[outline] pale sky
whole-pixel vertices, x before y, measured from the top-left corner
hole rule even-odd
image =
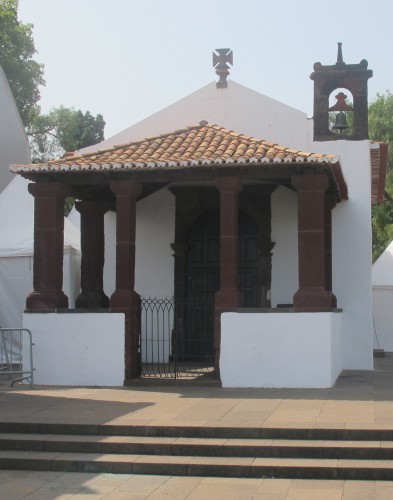
[[[37,52],[35,59],[45,65],[46,86],[41,89],[41,105],[43,112],[62,105],[102,114],[106,122],[105,137],[109,137],[217,79],[212,63],[212,50],[229,47],[234,52],[234,64],[229,78],[254,90],[312,115],[313,97],[313,84],[309,77],[315,62],[332,65],[336,62],[337,42],[343,42],[343,58],[345,63],[358,63],[365,58],[375,75],[369,82],[369,100],[388,89],[393,92],[392,22],[393,16],[393,1],[387,0],[219,0],[19,0],[19,20],[34,24],[33,35]]]

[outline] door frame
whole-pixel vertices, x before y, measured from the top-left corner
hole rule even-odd
[[[172,246],[175,260],[174,271],[174,296],[184,300],[186,296],[188,234],[192,226],[198,218],[203,213],[220,207],[220,198],[219,191],[213,186],[172,186],[170,190],[176,198],[175,223],[175,240]],[[271,240],[271,193],[276,189],[277,185],[269,184],[259,184],[257,185],[245,185],[241,193],[239,193],[238,208],[252,217],[259,227],[263,228],[260,244],[261,268],[260,282],[267,284],[260,293],[260,308],[270,308],[271,260],[274,244]],[[184,318],[180,314],[177,320],[178,324],[176,326],[180,332],[185,325]]]

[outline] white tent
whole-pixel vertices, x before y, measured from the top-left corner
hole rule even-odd
[[[0,195],[0,327],[22,327],[22,315],[25,308],[26,297],[33,290],[33,258],[34,200],[27,190],[28,181],[18,175]],[[79,291],[80,255],[80,235],[79,230],[65,218],[64,241],[64,281],[63,290],[69,299],[70,307],[74,306],[75,298]]]
[[[29,145],[22,121],[20,117],[6,77],[2,68],[0,66],[0,107],[1,111],[0,120],[0,193],[11,182],[14,176],[9,169],[10,163],[29,163],[31,159]]]
[[[383,349],[386,351],[393,352],[393,240],[372,266],[372,292],[373,296],[374,336],[374,348]]]

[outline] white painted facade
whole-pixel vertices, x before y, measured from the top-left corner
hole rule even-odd
[[[174,259],[171,247],[175,237],[175,199],[168,189],[163,189],[142,200],[137,205],[136,252],[136,269],[135,288],[142,297],[172,297],[174,293]]]
[[[124,313],[83,313],[74,312],[70,313],[24,313],[24,327],[32,331],[34,346],[33,350],[34,376],[34,384],[53,385],[100,386],[122,386],[124,381]],[[28,360],[28,352],[23,352],[23,358]]]
[[[297,197],[296,193],[284,187],[280,186],[272,193],[271,202],[271,215],[272,233],[271,238],[274,245],[272,252],[271,300],[271,306],[276,307],[280,304],[292,304],[294,294],[298,288],[298,241],[297,218]]]
[[[190,126],[198,125],[202,120],[251,136],[264,139],[284,146],[306,151],[308,146],[312,140],[312,121],[305,113],[257,92],[234,81],[229,81],[227,88],[217,88],[215,81],[209,84],[117,134],[96,145],[82,149],[80,153],[98,150],[170,132]]]
[[[338,204],[332,213],[333,290],[337,298],[338,307],[342,309],[343,351],[343,366],[347,369],[356,369],[371,370],[373,366],[373,333],[371,280],[372,258],[371,205],[371,178],[370,147],[369,141],[338,141],[314,143],[315,149],[322,152],[337,154],[340,159],[340,164],[348,186],[348,200]]]
[[[223,387],[255,387],[328,388],[332,386],[343,368],[341,353],[342,332],[341,325],[341,313],[282,313],[278,312],[264,313],[223,313],[221,319],[221,341],[220,374]]]

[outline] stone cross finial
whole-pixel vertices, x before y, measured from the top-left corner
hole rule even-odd
[[[343,43],[339,42],[336,44],[338,45],[337,60],[336,64],[343,64],[342,46],[342,44]]]
[[[224,49],[215,49],[217,54],[213,52],[213,65],[216,69],[216,72],[220,79],[216,84],[217,88],[227,88],[227,77],[229,74],[229,68],[228,64],[233,65],[233,52],[228,48]]]

